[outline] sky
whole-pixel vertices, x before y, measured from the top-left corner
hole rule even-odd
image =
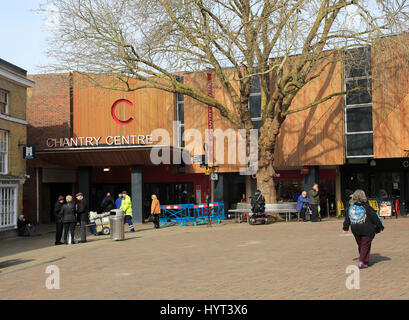
[[[46,40],[50,33],[47,29],[46,25],[47,13],[32,12],[39,8],[40,3],[44,3],[44,0],[17,0],[11,1],[1,0],[0,37],[0,58],[27,70],[28,74],[41,73],[41,65],[45,65],[49,60],[44,53],[47,45]]]

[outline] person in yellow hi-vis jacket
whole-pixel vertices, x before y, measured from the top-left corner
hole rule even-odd
[[[120,209],[124,211],[125,218],[124,223],[128,223],[128,224],[130,228],[131,232],[135,232],[132,220],[132,215],[133,217],[132,210],[132,205],[131,198],[127,195],[127,191],[123,191],[122,194],[122,200]]]

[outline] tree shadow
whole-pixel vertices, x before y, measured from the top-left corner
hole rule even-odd
[[[23,264],[29,262],[34,261],[34,259],[26,259],[28,260],[20,259],[10,259],[12,260],[8,260],[0,262],[0,269],[2,269],[16,265]]]

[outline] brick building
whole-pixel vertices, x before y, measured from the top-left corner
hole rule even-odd
[[[26,90],[34,85],[34,82],[28,79],[26,71],[1,59],[0,60],[0,237],[4,232],[16,229],[18,216],[23,213],[23,185],[26,180],[26,162],[23,158],[23,148],[26,144],[27,136],[26,105],[27,94]]]

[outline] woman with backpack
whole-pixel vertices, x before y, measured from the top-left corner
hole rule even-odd
[[[358,189],[351,195],[350,205],[344,221],[343,228],[344,233],[348,232],[350,226],[351,226],[351,230],[355,238],[358,245],[359,255],[359,259],[358,268],[367,268],[369,261],[371,245],[376,233],[383,231],[384,227],[376,212],[369,204],[364,191],[359,189]]]

